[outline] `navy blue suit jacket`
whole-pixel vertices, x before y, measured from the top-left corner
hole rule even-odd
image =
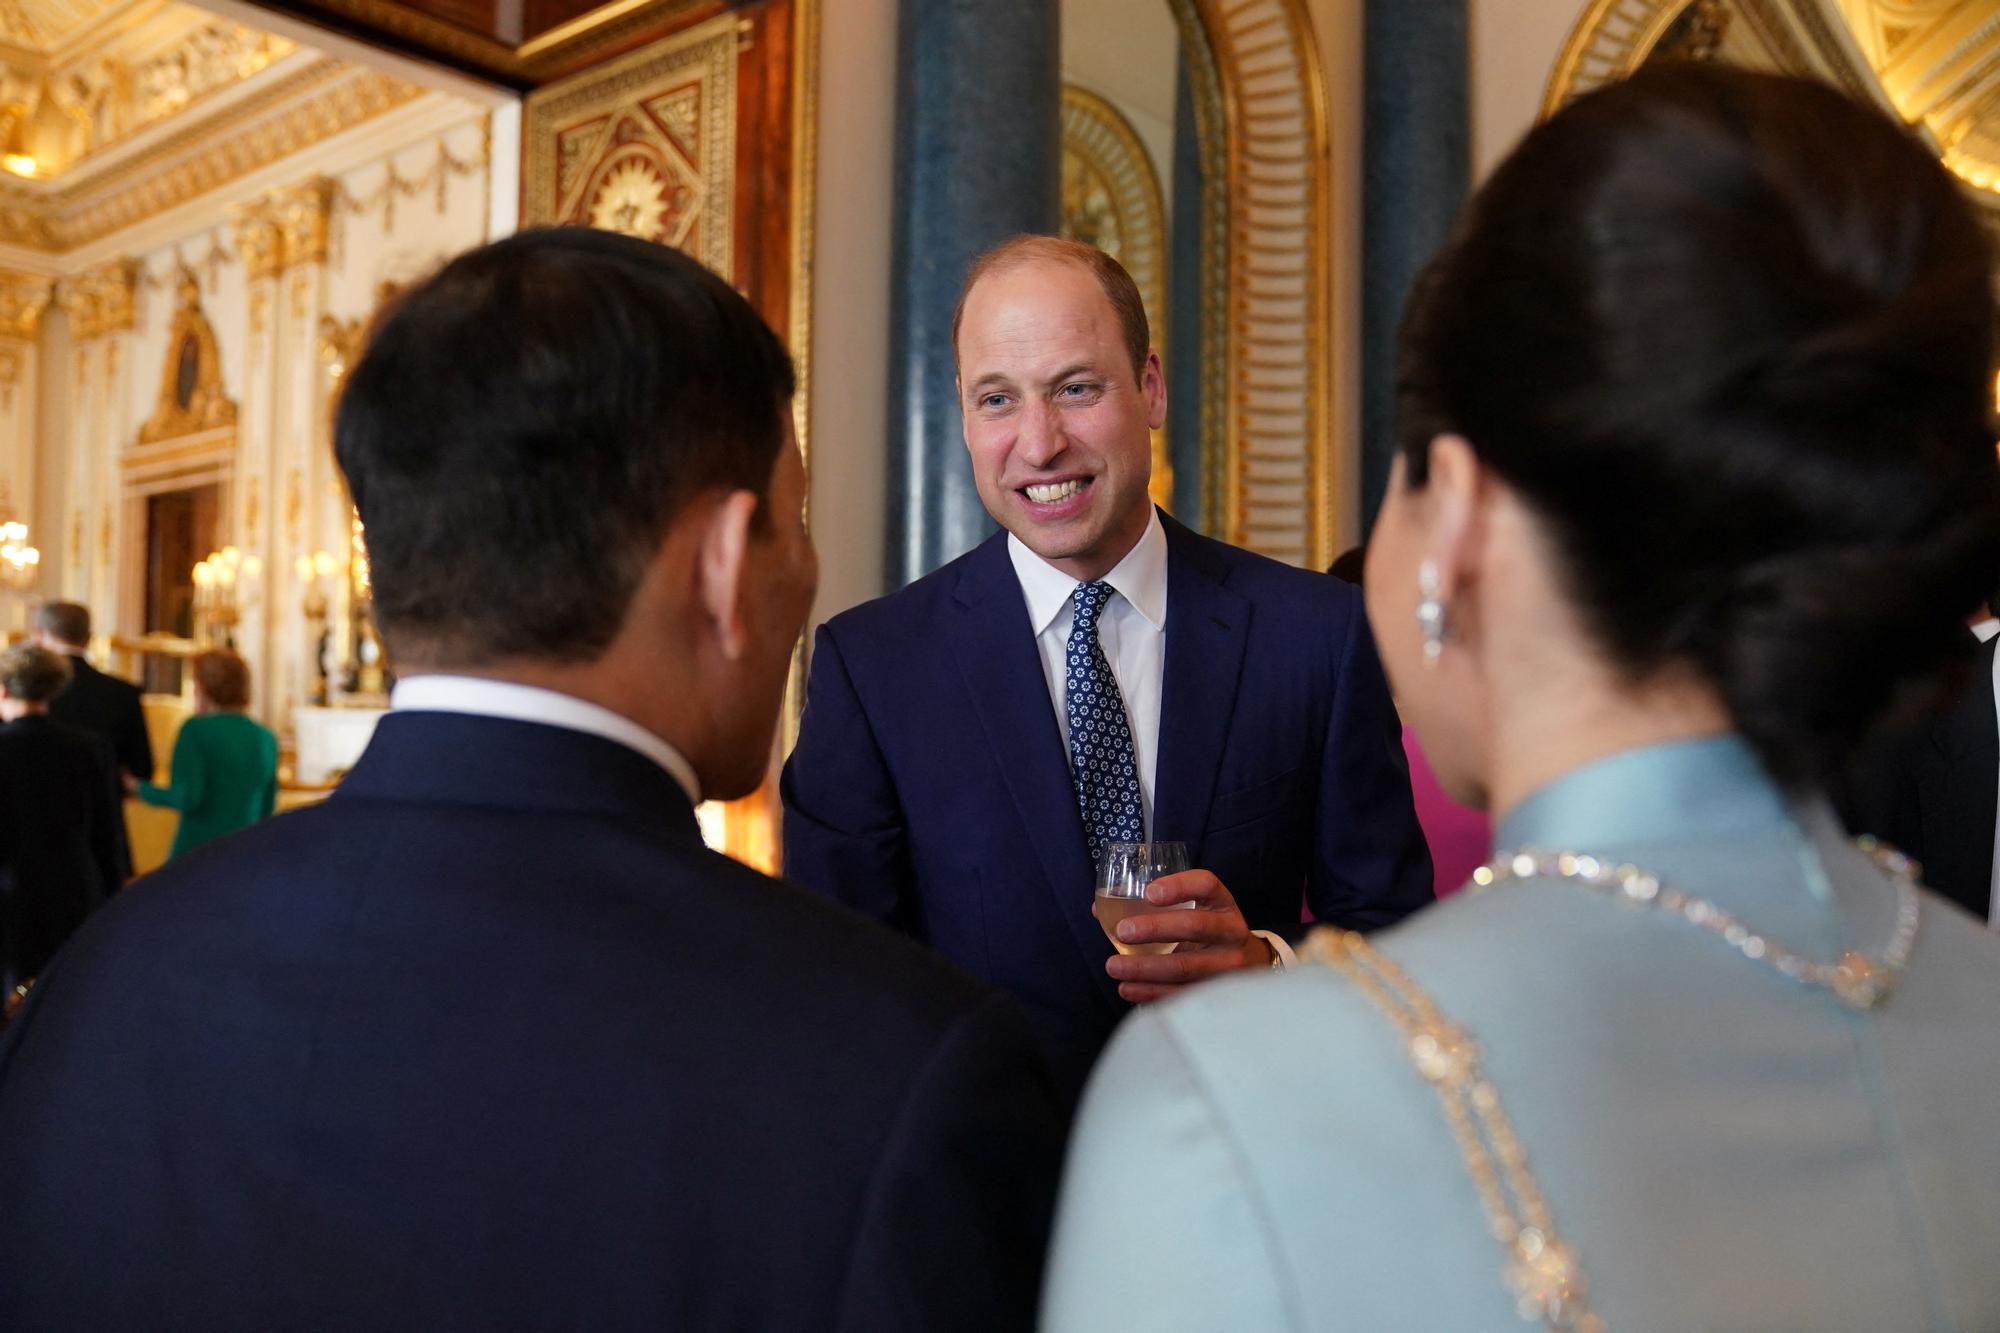
[[[332,799],[197,850],[117,897],[60,955],[0,1042],[0,1327],[13,1332],[92,1329],[1019,1329],[1029,1327],[1061,1143],[1060,1105],[1014,1005],[906,940],[703,848],[686,795],[657,765],[613,741],[530,723],[413,712],[389,717]]]
[[[1111,950],[1092,914],[1093,875],[1054,709],[1004,535],[900,591],[831,619],[817,634],[801,734],[783,777],[787,877],[907,930],[1024,1001],[1068,1090],[1074,1092],[1126,1006],[1103,967]],[[1399,727],[1354,587],[1320,573],[1296,569],[1200,536],[1164,518],[1169,547],[1166,643],[1152,829],[1157,838],[1187,842],[1192,865],[1212,870],[1231,891],[1252,927],[1296,933],[1304,901],[1317,919],[1365,930],[1393,923],[1432,900],[1430,859],[1414,814]]]

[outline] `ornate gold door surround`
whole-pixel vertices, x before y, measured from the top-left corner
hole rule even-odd
[[[1334,556],[1337,478],[1349,460],[1337,459],[1329,411],[1331,368],[1327,288],[1330,270],[1330,171],[1323,76],[1304,0],[1168,0],[1181,29],[1204,161],[1202,251],[1204,526],[1231,542],[1291,563],[1323,568]]]

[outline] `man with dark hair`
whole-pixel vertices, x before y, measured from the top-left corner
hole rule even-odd
[[[2000,638],[1979,637],[1976,623],[1966,633],[1964,650],[1971,665],[1961,688],[1932,715],[1877,736],[1857,753],[1835,797],[1851,833],[1875,835],[1920,863],[1925,885],[1956,903],[1976,918],[2000,928],[2000,758]]]
[[[815,587],[787,354],[742,298],[685,254],[607,232],[529,231],[462,257],[403,299],[378,329],[342,394],[335,444],[369,540],[376,614],[401,678],[372,745],[331,799],[175,862],[93,925],[33,993],[0,1048],[0,1328],[929,1329],[1029,1327],[1062,1134],[1056,1097],[1014,1006],[905,940],[702,847],[694,804],[748,794],[762,780],[791,652]]]
[[[50,715],[58,722],[102,736],[111,744],[120,766],[137,781],[150,781],[154,775],[154,761],[138,686],[95,668],[86,657],[92,626],[88,608],[73,602],[46,602],[35,609],[30,620],[32,641],[69,659],[71,683],[50,705]]]
[[[1165,419],[1165,384],[1136,287],[1113,258],[1071,240],[1023,236],[981,258],[970,271],[954,322],[964,434],[981,500],[1006,533],[901,591],[832,619],[817,635],[802,731],[784,778],[786,870],[803,884],[898,924],[1023,999],[1071,1095],[1128,1006],[1219,974],[1283,964],[1306,907],[1318,918],[1360,930],[1390,924],[1431,900],[1430,865],[1413,810],[1396,720],[1355,588],[1203,538],[1156,511],[1149,497],[1152,431]],[[1171,946],[1150,956],[1115,955],[1093,914],[1093,859],[1105,842],[1184,841],[1194,871],[1154,885],[1151,911],[1119,925],[1124,945]]]
[[[60,947],[123,882],[121,817],[115,764],[108,745],[99,737],[52,720],[50,705],[70,683],[71,666],[62,656],[31,643],[0,650],[0,1002],[7,1002],[41,973]]]

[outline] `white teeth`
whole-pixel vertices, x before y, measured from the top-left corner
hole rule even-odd
[[[1055,503],[1068,498],[1081,490],[1085,483],[1079,479],[1074,479],[1062,483],[1049,485],[1031,485],[1024,489],[1030,499],[1038,503]]]

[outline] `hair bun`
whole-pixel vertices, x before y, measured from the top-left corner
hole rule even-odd
[[[1684,649],[1720,693],[1735,723],[1777,776],[1791,783],[1816,781],[1835,773],[1878,720],[1906,716],[1939,703],[1957,685],[1971,639],[1964,617],[1987,597],[2000,562],[2000,528],[1985,517],[1961,520],[1909,543],[1802,551],[1746,567],[1689,626]]]

